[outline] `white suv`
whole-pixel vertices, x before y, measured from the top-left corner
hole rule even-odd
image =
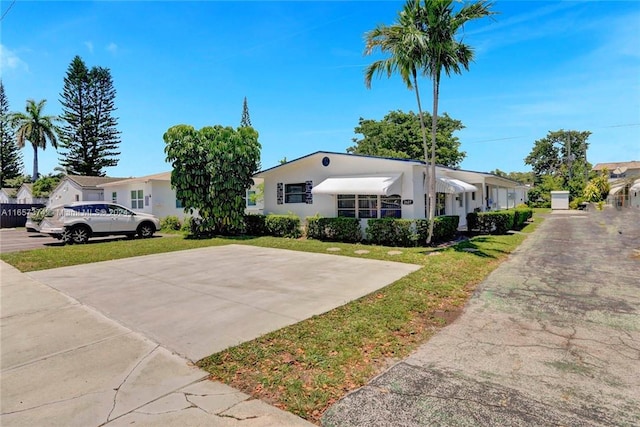
[[[133,238],[136,234],[143,238],[149,238],[160,229],[160,223],[158,218],[150,214],[134,212],[123,206],[112,203],[102,202],[77,202],[71,204],[57,207],[53,209],[53,215],[45,217],[40,225],[39,232],[61,240],[66,243],[74,243],[79,244],[86,243],[90,237],[113,235],[125,235]]]

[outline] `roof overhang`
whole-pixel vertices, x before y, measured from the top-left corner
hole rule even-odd
[[[451,178],[441,177],[436,177],[436,191],[440,193],[447,193],[452,194],[478,191],[477,187],[463,181]]]
[[[328,194],[332,195],[339,194],[372,195],[380,195],[387,196],[395,194],[401,194],[401,182],[400,178],[402,173],[396,174],[389,174],[382,176],[360,176],[338,177],[331,177],[326,179],[311,189],[312,194]]]

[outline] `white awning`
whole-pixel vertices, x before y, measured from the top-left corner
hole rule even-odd
[[[609,195],[614,195],[620,192],[624,189],[624,185],[620,185],[622,186],[618,186],[612,187],[610,188]]]
[[[629,191],[640,191],[640,179],[637,179],[634,183],[630,188]]]
[[[332,194],[377,195],[382,195],[387,196],[395,194],[401,194],[401,173],[397,174],[390,174],[383,176],[364,176],[334,177],[328,178],[312,188],[312,194]]]
[[[440,177],[436,177],[436,191],[440,193],[448,193],[452,194],[468,192],[474,192],[479,190],[474,186],[463,181],[451,178]]]

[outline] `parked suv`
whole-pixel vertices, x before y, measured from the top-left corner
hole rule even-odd
[[[143,238],[150,238],[161,226],[158,218],[150,214],[134,212],[123,206],[112,203],[98,202],[77,202],[53,209],[53,215],[45,217],[40,225],[39,232],[47,234],[66,243],[74,243],[79,244],[86,243],[90,237],[113,235],[125,235],[133,238],[136,234]]]

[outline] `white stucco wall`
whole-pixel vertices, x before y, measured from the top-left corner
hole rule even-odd
[[[424,197],[422,191],[422,179],[424,168],[414,162],[394,161],[383,159],[350,156],[327,153],[316,154],[287,164],[259,175],[264,178],[264,214],[282,214],[293,213],[303,219],[310,216],[319,215],[325,217],[332,217],[337,216],[337,201],[335,195],[319,194],[313,194],[313,204],[299,203],[289,203],[277,204],[277,183],[290,184],[301,183],[312,181],[314,187],[329,177],[339,177],[365,175],[383,175],[387,173],[402,173],[401,182],[401,199],[406,200],[412,200],[414,204],[402,204],[402,218],[419,218],[424,216]],[[322,161],[323,157],[328,157],[330,161],[329,166],[323,166]]]
[[[176,197],[175,190],[171,189],[170,181],[153,180],[143,181],[134,181],[128,180],[128,182],[122,183],[111,183],[104,186],[105,190],[105,200],[112,201],[112,193],[116,192],[116,198],[115,202],[137,212],[149,213],[161,218],[171,215],[176,216],[183,220],[186,215],[182,208],[176,208]],[[143,189],[144,206],[141,208],[132,208],[131,191],[137,191]]]

